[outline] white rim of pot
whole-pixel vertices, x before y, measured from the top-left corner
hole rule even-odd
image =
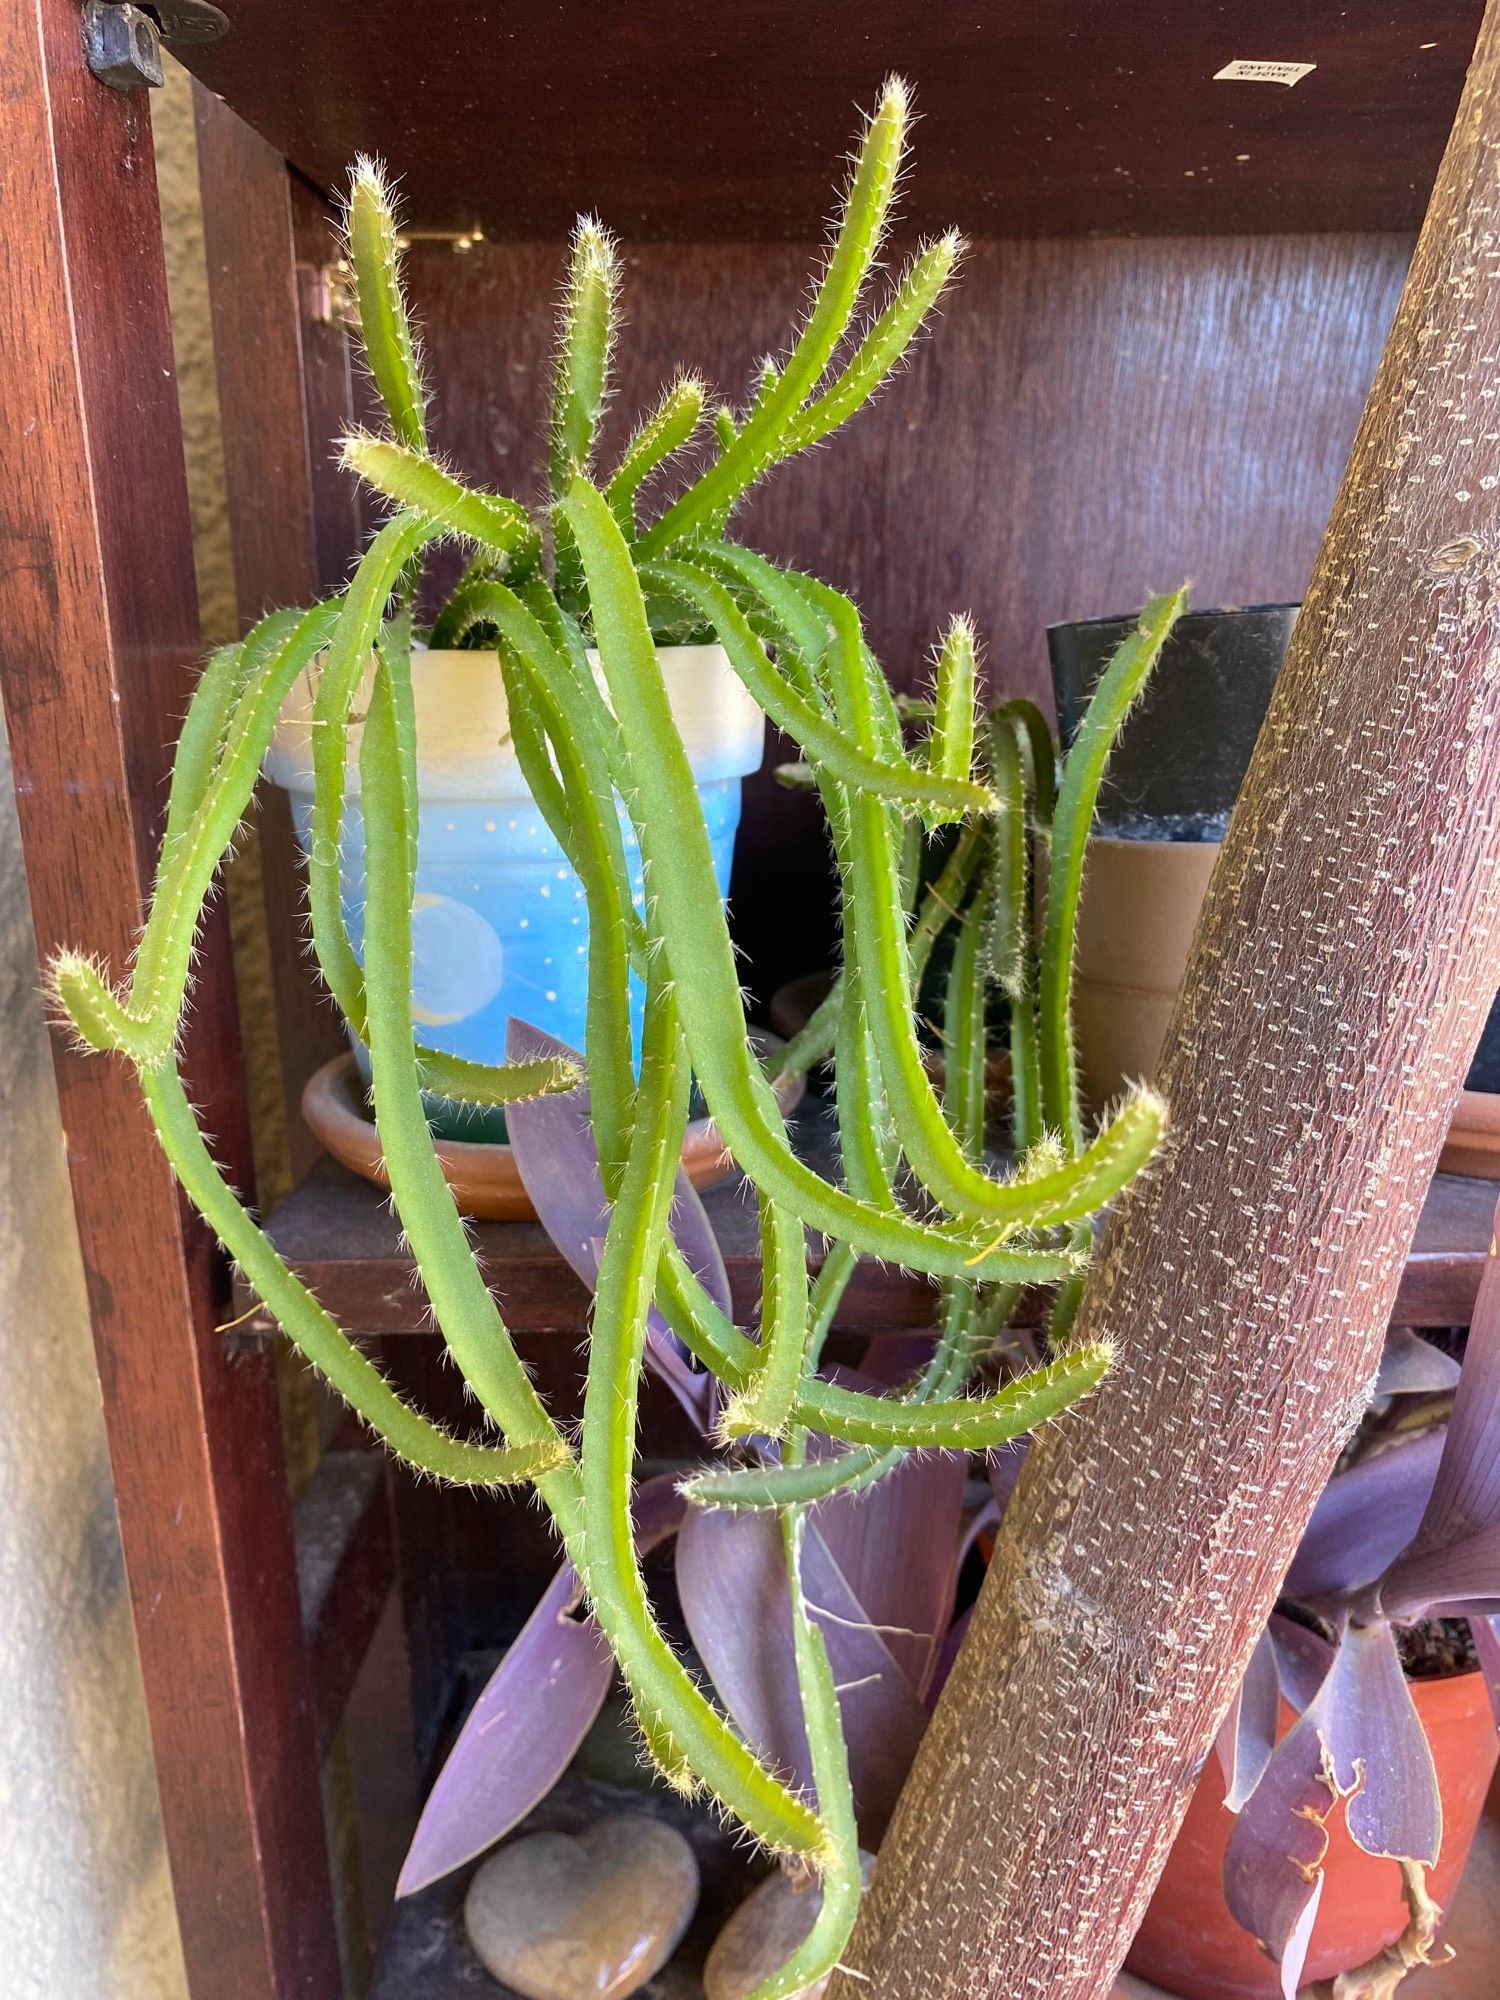
[[[511,740],[504,686],[494,652],[474,650],[434,650],[418,647],[413,650],[413,690],[416,710],[420,791],[425,798],[529,798]],[[763,754],[765,717],[732,669],[722,646],[664,646],[657,651],[674,717],[698,784],[742,777],[759,768]],[[312,795],[312,710],[318,682],[315,666],[300,675],[283,707],[264,768],[268,778],[296,796]],[[359,792],[358,756],[362,729],[356,719],[349,731],[348,786],[351,797]],[[363,714],[367,684],[355,702],[355,716]],[[598,655],[588,655],[599,677]]]

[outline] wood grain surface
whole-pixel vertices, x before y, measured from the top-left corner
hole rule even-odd
[[[1222,232],[1265,229],[1415,228],[1441,153],[1480,15],[1477,0],[1400,0],[1399,6],[1349,6],[1334,0],[1242,0],[1234,7],[1184,0],[1108,5],[1098,0],[1007,0],[1006,6],[934,6],[918,0],[765,0],[741,10],[689,0],[586,1],[524,13],[458,0],[310,7],[295,0],[234,0],[231,32],[214,45],[181,51],[192,68],[314,181],[330,189],[357,149],[379,151],[407,182],[419,222],[560,239],[575,212],[597,209],[637,238],[762,238],[806,236],[819,225],[856,116],[893,69],[916,85],[922,165],[905,203],[913,225],[990,236]],[[1298,84],[1214,81],[1228,62],[1266,57],[1316,65]]]
[[[343,585],[358,547],[361,521],[353,489],[334,464],[334,441],[350,421],[349,341],[341,330],[313,321],[297,238],[307,237],[325,262],[333,242],[325,205],[289,175],[285,163],[264,140],[200,84],[193,93],[213,347],[239,625],[244,631],[269,609],[307,604]],[[321,1151],[301,1119],[301,1092],[309,1074],[346,1046],[341,1025],[311,966],[305,916],[305,875],[285,794],[264,785],[255,810],[275,1034],[256,1043],[273,1047],[286,1143],[284,1157],[293,1181],[307,1172]]]
[[[0,290],[0,428],[14,444],[0,501],[0,669],[39,953],[64,945],[94,947],[120,975],[135,937],[159,828],[168,752],[197,664],[197,616],[149,122],[144,97],[104,90],[85,69],[77,8],[64,0],[13,10],[0,46],[0,165],[7,192],[7,282]],[[267,1353],[227,1354],[216,1329],[227,1294],[221,1262],[203,1230],[185,1214],[125,1066],[75,1053],[58,1037],[58,1083],[177,1907],[193,1994],[332,2000],[339,1987],[310,1716],[288,1663],[302,1646],[277,1402]],[[248,1150],[227,950],[214,918],[187,1053],[194,1095],[231,1171],[248,1187]]]
[[[340,1320],[365,1333],[433,1339],[416,1287],[416,1268],[380,1189],[325,1160],[270,1217],[267,1229],[284,1256]],[[1430,1186],[1391,1315],[1398,1323],[1430,1327],[1463,1326],[1469,1319],[1485,1259],[1500,1183],[1439,1175]],[[588,1294],[536,1223],[484,1224],[471,1228],[477,1254],[513,1328],[527,1335],[581,1334],[587,1319]],[[834,1324],[851,1332],[885,1332],[931,1323],[933,1288],[919,1275],[862,1264]],[[744,1182],[730,1182],[703,1197],[723,1252],[738,1313],[752,1316],[761,1285],[757,1224]],[[791,1128],[799,1152],[826,1172],[834,1165],[828,1134],[820,1129],[825,1114],[814,1104],[799,1112]],[[244,1337],[269,1331],[270,1322],[246,1295],[238,1303],[251,1314],[240,1330]],[[809,1239],[814,1268],[821,1258],[821,1240]],[[1034,1319],[1038,1307],[1029,1301],[1023,1317]]]

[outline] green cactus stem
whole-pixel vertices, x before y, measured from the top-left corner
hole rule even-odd
[[[630,439],[619,465],[605,489],[607,502],[628,539],[633,540],[637,532],[636,503],[641,486],[692,440],[702,420],[707,400],[707,388],[702,379],[691,373],[681,375],[664,393],[660,403]]]
[[[759,396],[747,421],[716,461],[640,539],[644,557],[659,556],[691,537],[717,531],[750,486],[786,454],[788,433],[847,332],[882,243],[902,159],[909,116],[908,93],[898,78],[886,83],[861,147],[842,210],[839,228],[808,321],[768,392]]]
[[[362,343],[366,359],[397,441],[414,452],[426,448],[426,401],[414,339],[400,284],[397,233],[393,203],[383,167],[379,162],[363,156],[355,165],[345,220],[347,248],[355,279]]]
[[[1071,1018],[1075,936],[1088,834],[1109,754],[1129,711],[1139,698],[1188,597],[1187,587],[1149,599],[1135,633],[1120,647],[1099,682],[1063,768],[1051,821],[1050,867],[1040,974],[1039,1009],[1043,1116],[1048,1127],[1060,1134],[1070,1155],[1082,1149],[1084,1131]]]
[[[913,1268],[1021,1282],[1062,1277],[1077,1261],[1069,1254],[983,1242],[961,1227],[926,1226],[858,1202],[817,1175],[792,1153],[773,1092],[748,1052],[733,953],[717,892],[706,828],[695,806],[693,776],[672,718],[630,553],[601,494],[578,478],[562,506],[577,539],[588,582],[604,670],[629,757],[635,797],[626,801],[636,818],[650,897],[660,908],[658,923],[677,986],[693,1062],[713,1115],[730,1148],[760,1187],[816,1228]]]

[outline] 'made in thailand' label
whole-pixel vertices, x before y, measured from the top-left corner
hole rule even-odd
[[[1281,61],[1235,60],[1227,64],[1213,76],[1215,81],[1249,81],[1278,83],[1291,87],[1317,67],[1314,63]]]

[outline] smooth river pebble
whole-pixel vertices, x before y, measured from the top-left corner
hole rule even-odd
[[[780,1966],[803,1941],[822,1907],[821,1886],[779,1871],[766,1878],[738,1908],[715,1940],[704,1969],[705,2000],[740,2000]],[[794,2000],[818,2000],[828,1985],[827,1977],[799,1990]],[[862,1856],[864,1879],[868,1882],[874,1857]]]
[[[673,1829],[644,1816],[617,1816],[600,1821],[576,1836],[549,1831],[528,1835],[500,1849],[476,1872],[465,1903],[465,1923],[474,1950],[496,1978],[530,2000],[619,2000],[638,1991],[669,1959],[693,1915],[699,1888],[698,1866],[690,1844]]]

